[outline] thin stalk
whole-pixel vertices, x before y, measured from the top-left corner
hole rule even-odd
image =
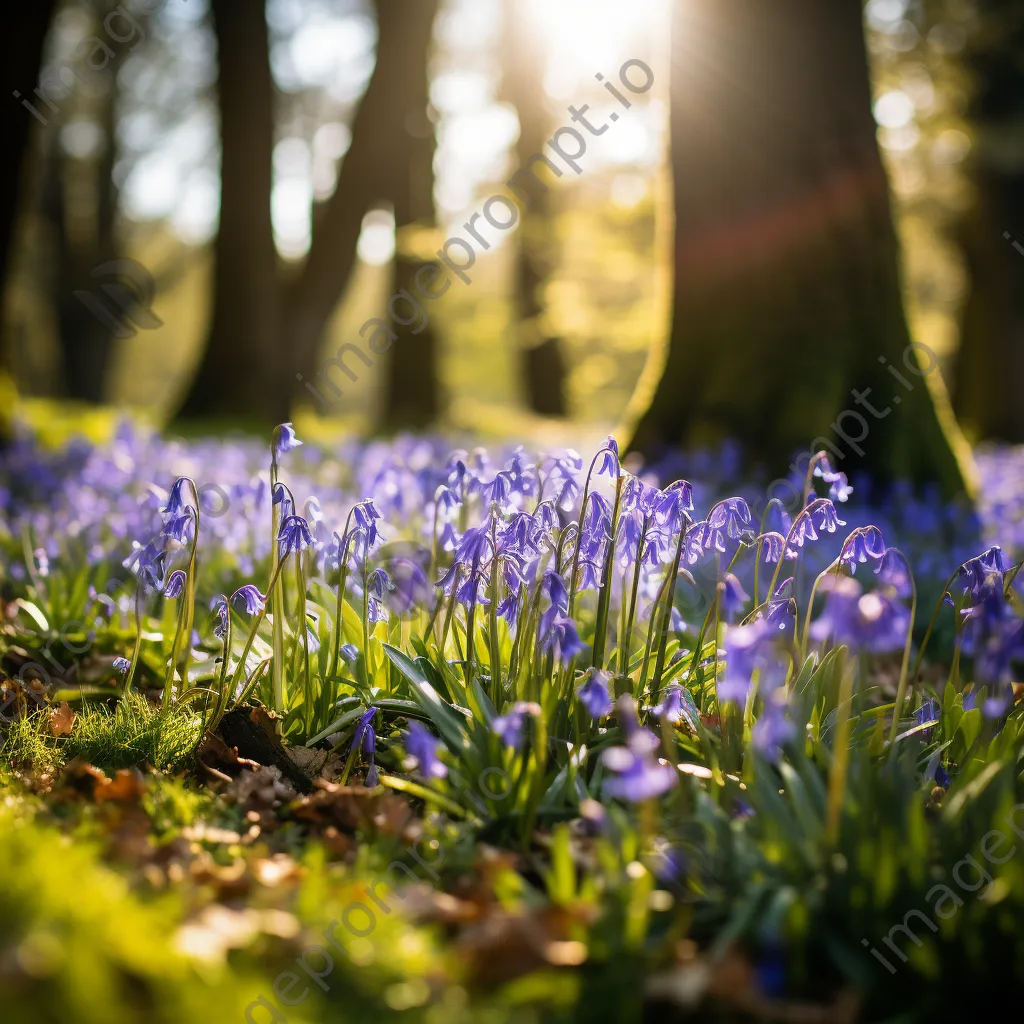
[[[917,591],[916,582],[911,572],[906,558],[899,549],[891,549],[899,552],[900,556],[907,565],[908,575],[910,579],[912,591],[911,610],[901,665],[901,669],[893,713],[893,718],[889,738],[890,758],[894,757],[896,748],[894,742],[897,733],[899,721],[908,686],[908,671],[913,635],[913,630],[917,606]]]
[[[136,620],[137,626],[135,643],[128,675],[125,683],[124,694],[127,695],[131,689],[135,675],[142,642],[141,598],[143,586],[141,578],[137,578],[136,597]]]
[[[620,660],[621,664],[620,672],[625,675],[628,671],[628,662],[635,616],[636,604],[645,542],[651,517],[645,515],[638,546],[637,557],[634,566],[633,578],[628,613],[625,619],[624,631],[624,639],[622,643],[623,656]]]
[[[621,502],[621,495],[624,476],[620,471],[617,477],[614,502],[610,524],[610,532],[602,574],[601,591],[599,595],[592,658],[592,668],[599,669],[603,667],[604,654],[611,595],[612,574],[615,561],[618,521]]]
[[[664,608],[662,614],[661,633],[655,667],[654,678],[652,686],[657,688],[652,691],[652,701],[660,700],[660,681],[663,673],[667,649],[668,635],[670,631],[676,584],[684,545],[688,530],[689,522],[687,517],[680,532],[672,565]]]
[[[262,607],[255,617],[232,678],[231,685],[231,692],[235,692],[244,674],[246,660],[253,644],[259,628],[267,614],[267,602],[264,602]],[[279,560],[272,574],[268,588],[269,593],[275,584],[285,562]]]
[[[852,706],[856,665],[855,660],[851,659],[844,667],[839,690],[833,745],[833,754],[829,777],[827,815],[827,838],[830,846],[835,846],[839,836],[849,762],[849,750],[852,727]]]

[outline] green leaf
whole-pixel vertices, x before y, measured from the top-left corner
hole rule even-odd
[[[454,754],[460,755],[468,749],[469,743],[464,724],[457,712],[439,696],[435,688],[428,680],[422,666],[427,662],[413,662],[403,652],[383,642],[382,647],[390,661],[411,684],[414,693],[435,726],[446,745]]]

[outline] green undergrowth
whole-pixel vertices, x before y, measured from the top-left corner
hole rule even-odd
[[[110,707],[106,704],[84,704],[76,713],[70,736],[56,737],[51,734],[49,708],[15,720],[6,730],[1,755],[9,763],[31,766],[36,772],[57,769],[77,757],[104,770],[150,767],[157,770],[178,770],[189,765],[202,735],[202,720],[188,708],[172,708],[164,712],[138,693],[129,693]]]

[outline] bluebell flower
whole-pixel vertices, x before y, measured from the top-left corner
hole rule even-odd
[[[909,597],[913,592],[913,581],[909,566],[904,555],[897,548],[887,548],[875,569],[875,573],[883,583],[892,588],[900,597]]]
[[[787,662],[776,648],[774,642],[777,632],[771,628],[763,616],[748,624],[731,627],[726,631],[724,647],[725,668],[718,683],[717,689],[719,704],[733,702],[742,707],[746,702],[755,673],[759,674],[759,688],[762,693],[769,693],[785,679]]]
[[[682,688],[677,682],[669,685],[661,702],[652,711],[657,717],[665,719],[674,725],[684,718],[683,711]]]
[[[384,598],[387,593],[395,589],[393,584],[387,572],[382,568],[377,568],[370,573],[367,579],[368,592],[378,599]]]
[[[282,520],[279,532],[279,541],[281,545],[281,554],[283,558],[289,554],[300,551],[311,545],[313,541],[308,525],[303,517],[291,515]]]
[[[969,592],[976,598],[992,573],[998,574],[1000,577],[1011,568],[1011,564],[1004,554],[999,546],[993,546],[981,554],[970,559],[963,563],[957,571],[956,576],[961,582],[964,591]]]
[[[840,555],[840,564],[849,567],[851,572],[855,573],[857,565],[869,562],[879,563],[885,553],[886,547],[882,533],[876,526],[870,525],[855,530],[850,534],[845,542]]]
[[[644,483],[636,476],[628,475],[622,489],[621,502],[622,511],[636,511],[644,515],[652,514],[655,502],[660,492]]]
[[[169,492],[166,506],[160,509],[161,513],[167,516],[174,517],[181,515],[187,507],[182,497],[182,490],[188,479],[184,477],[179,477],[174,482]]]
[[[484,487],[486,501],[496,503],[503,512],[510,507],[510,499],[513,492],[513,482],[510,474],[504,471],[499,471],[490,484]]]
[[[711,511],[707,519],[708,525],[715,530],[722,530],[729,539],[736,541],[743,539],[748,531],[752,520],[752,516],[747,502],[741,497],[732,497],[719,502]]]
[[[786,538],[781,534],[773,531],[769,531],[759,536],[756,541],[760,546],[761,562],[766,565],[776,564],[781,560]],[[790,548],[787,552],[787,557],[792,559],[797,557],[797,553]]]
[[[575,623],[570,617],[559,617],[553,621],[548,631],[541,641],[541,646],[544,651],[554,651],[557,660],[566,665],[579,653],[585,649],[585,645],[579,638]]]
[[[133,541],[133,552],[122,562],[123,566],[133,573],[144,587],[154,589],[158,587],[163,575],[166,553],[155,541],[151,541],[144,547]]]
[[[596,471],[598,475],[605,474],[615,479],[619,474],[619,452],[617,442],[610,434],[606,440],[605,445],[597,455],[598,462]]]
[[[784,704],[774,699],[772,694],[765,700],[763,709],[754,726],[752,733],[752,741],[754,746],[762,756],[773,763],[778,763],[782,756],[784,745],[794,740],[796,736],[795,726],[787,716]],[[778,690],[777,694],[784,691]]]
[[[845,503],[854,489],[850,484],[845,473],[837,472],[829,483],[830,483],[828,495],[830,499],[843,503]]]
[[[937,764],[934,773],[934,780],[936,784],[947,789],[951,786],[951,781],[946,771],[941,764]]]
[[[194,511],[187,506],[181,514],[171,516],[165,521],[162,531],[163,536],[184,543],[189,539],[194,523]]]
[[[353,506],[352,514],[357,524],[365,533],[366,545],[369,550],[373,550],[379,543],[383,543],[384,539],[377,528],[376,523],[382,518],[371,497]]]
[[[540,623],[540,632],[542,636],[546,634],[555,620],[567,614],[569,599],[568,591],[560,574],[552,570],[547,570],[542,577],[540,585],[542,595],[548,598],[549,604],[546,610],[542,613]]]
[[[677,480],[653,497],[651,505],[655,520],[660,526],[667,529],[672,533],[676,533],[684,528],[688,513],[694,509],[692,484],[685,480]]]
[[[182,593],[184,589],[187,577],[185,572],[179,569],[171,573],[164,586],[164,596],[173,599],[179,597]]]
[[[653,756],[659,745],[659,740],[651,731],[638,726],[628,728],[627,745],[611,747],[603,753],[602,760],[605,767],[614,774],[603,782],[603,792],[610,796],[634,803],[652,799],[666,792],[676,784],[676,773],[671,765],[662,763]]]
[[[272,505],[282,505],[280,515],[282,520],[288,518],[294,514],[294,502],[292,494],[289,488],[281,482],[277,482],[273,487],[272,492]]]
[[[462,505],[462,499],[458,492],[452,488],[446,485],[440,485],[435,494],[435,500],[440,508],[442,508],[446,511],[450,511]]]
[[[275,462],[279,459],[280,455],[301,446],[303,442],[298,439],[291,422],[287,422],[276,426],[273,435],[273,453]]]
[[[876,653],[888,653],[904,647],[910,622],[908,610],[881,591],[865,593],[857,581],[848,577],[836,577],[829,575],[823,582],[823,588],[827,590],[828,596],[823,614],[811,627],[811,637],[819,642],[832,637],[835,644],[849,646],[852,650]]]
[[[517,702],[509,712],[494,719],[491,726],[492,730],[504,745],[518,751],[522,746],[524,739],[524,729],[527,716],[536,716],[542,712],[538,704],[530,702]]]
[[[737,577],[731,573],[725,573],[722,579],[717,585],[721,609],[725,613],[726,621],[730,621],[744,610],[745,604],[749,599],[749,595],[745,593]]]
[[[376,735],[372,723],[378,709],[372,706],[360,716],[353,734],[351,749],[359,749],[372,756],[375,752],[375,743]]]
[[[499,534],[500,546],[502,551],[509,550],[523,555],[537,552],[533,540],[535,525],[533,515],[520,511],[514,514],[510,520],[502,529]]]
[[[246,584],[235,591],[231,598],[231,603],[242,600],[246,613],[251,616],[255,615],[262,611],[265,605],[266,598],[254,584]]]
[[[584,681],[577,691],[577,696],[591,717],[595,720],[607,716],[614,706],[609,693],[608,684],[611,678],[610,673],[597,669],[592,668]]]
[[[415,759],[420,775],[425,778],[445,778],[448,774],[448,769],[438,756],[442,748],[440,741],[420,722],[411,719],[407,733],[403,737],[403,745],[410,756]]]
[[[218,638],[222,638],[226,635],[230,613],[227,598],[223,595],[216,595],[211,599],[210,607],[215,613],[214,635]],[[197,635],[193,637],[193,646],[198,646],[200,641]]]
[[[834,503],[826,498],[820,498],[810,502],[805,511],[812,520],[816,529],[825,531],[829,533],[835,533],[838,527],[846,525],[845,521],[839,519]]]
[[[341,645],[339,649],[340,656],[349,663],[355,663],[358,657],[358,648],[353,644],[350,643]]]
[[[122,675],[126,675],[130,667],[131,663],[129,659],[120,656],[113,659],[113,669]]]
[[[399,615],[407,614],[416,608],[422,607],[430,600],[431,588],[422,564],[412,558],[396,558],[391,561],[390,584],[385,597],[389,607]]]

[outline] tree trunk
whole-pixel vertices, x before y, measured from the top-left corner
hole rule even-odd
[[[421,180],[415,183],[431,197],[433,185],[432,162],[423,158],[429,145],[432,160],[432,127],[426,119],[427,94],[426,59],[438,0],[377,0],[378,32],[377,64],[353,122],[351,145],[343,160],[334,193],[314,214],[312,243],[303,271],[288,288],[283,336],[293,360],[292,374],[294,395],[308,399],[305,384],[314,380],[317,391],[330,399],[338,396],[326,369],[319,364],[320,345],[328,320],[343,294],[356,262],[356,249],[364,215],[374,203],[390,200],[397,208],[408,204],[412,166]],[[410,123],[430,133],[414,147],[409,134]],[[433,206],[425,208],[419,199],[416,216],[429,215]],[[404,280],[408,273],[397,267],[396,279]],[[365,350],[366,339],[352,339]]]
[[[280,331],[277,261],[271,219],[273,135],[273,90],[264,4],[255,0],[211,0],[219,57],[218,89],[221,125],[221,187],[220,222],[214,249],[215,263],[213,312],[204,355],[179,417],[187,419],[234,418],[255,426],[278,423],[288,419],[291,389]]]
[[[960,236],[971,288],[962,314],[961,345],[954,376],[953,404],[968,434],[978,440],[989,439],[1024,443],[1024,235],[1024,76],[1021,71],[1024,56],[1024,14],[1016,0],[981,0],[980,36],[966,58],[975,79],[975,92],[969,114],[976,127],[977,141],[969,163],[975,203],[962,222]]]
[[[387,428],[424,428],[436,418],[441,406],[438,364],[438,345],[429,309],[416,282],[417,274],[429,264],[429,255],[423,252],[416,233],[434,224],[434,127],[428,116],[429,93],[428,60],[437,0],[378,0],[382,39],[386,31],[403,54],[401,77],[392,85],[394,102],[387,122],[394,137],[394,162],[386,164],[389,192],[395,211],[396,247],[393,296],[410,295],[413,299],[390,300],[387,312],[394,339],[388,362],[383,424]]]
[[[96,108],[91,106],[84,112],[76,107],[53,116],[58,119],[48,137],[48,152],[42,212],[50,222],[54,244],[53,304],[57,315],[57,340],[61,358],[60,394],[69,399],[95,404],[105,402],[107,376],[115,348],[115,337],[128,337],[135,329],[124,308],[111,301],[105,290],[115,276],[104,272],[119,257],[116,227],[118,192],[113,173],[117,154],[116,118],[117,94],[116,68],[110,65],[101,72],[105,80]],[[85,113],[94,120],[102,138],[100,154],[90,163],[69,156],[60,144],[61,126]],[[81,196],[92,193],[96,201],[83,210]],[[82,105],[77,97],[68,103]],[[97,23],[104,11],[97,12]]]
[[[566,416],[565,383],[566,370],[562,355],[563,341],[554,336],[547,318],[544,293],[557,254],[558,240],[551,191],[535,187],[535,193],[523,210],[518,236],[513,314],[516,318],[516,342],[520,357],[525,399],[529,409],[539,415],[562,417]],[[536,153],[541,153],[553,128],[545,110],[543,81],[545,72],[544,50],[522,0],[506,0],[505,7],[503,78],[503,96],[517,110],[520,131],[516,146],[516,162],[521,169]]]
[[[734,437],[772,470],[786,476],[789,460],[798,449],[828,447],[837,469],[867,468],[879,479],[935,480],[950,494],[964,490],[964,481],[909,336],[902,304],[898,252],[886,180],[876,142],[860,0],[774,0],[694,0],[674,6],[671,131],[676,223],[673,321],[663,378],[631,444],[650,458],[671,447],[699,445]]]
[[[4,68],[7,85],[0,115],[0,135],[3,139],[11,180],[0,197],[0,289],[6,283],[22,188],[23,167],[35,125],[47,120],[48,107],[32,92],[39,84],[44,42],[56,5],[56,0],[35,0],[31,3],[13,4],[8,8],[3,20],[6,38],[15,42],[5,55]],[[36,112],[24,106],[27,101]]]

